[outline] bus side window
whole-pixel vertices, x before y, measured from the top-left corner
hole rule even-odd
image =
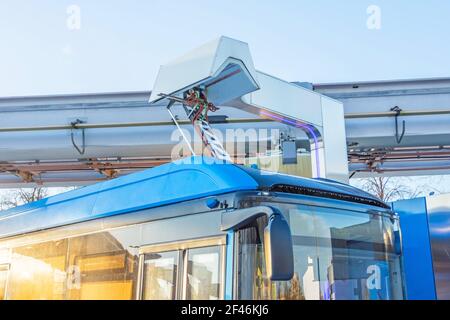
[[[62,240],[51,241],[12,248],[11,262],[7,284],[7,298],[13,300],[59,300],[64,299],[66,278],[67,239]]]
[[[6,296],[6,290],[7,278],[9,270],[9,264],[0,264],[0,300],[5,300]]]
[[[220,299],[221,282],[220,271],[220,247],[215,247],[197,248],[188,250],[187,255],[187,260],[186,285],[185,283],[186,291],[186,300],[216,300]]]
[[[137,256],[118,239],[113,232],[102,232],[69,239],[69,261],[67,285],[67,298],[71,300],[128,300],[134,298],[135,288],[135,281],[137,265]]]
[[[175,300],[177,296],[177,287],[179,264],[179,251],[171,251],[169,252],[145,254],[144,258],[143,281],[143,286],[142,299],[147,300]]]
[[[208,243],[203,246],[196,245],[194,240],[194,243],[187,242],[177,245],[172,244],[163,245],[157,248],[143,249],[141,253],[141,264],[140,273],[141,285],[139,297],[145,300],[173,300],[177,299],[200,300],[212,300],[223,299],[224,281],[224,255],[225,245],[221,244],[215,245]]]

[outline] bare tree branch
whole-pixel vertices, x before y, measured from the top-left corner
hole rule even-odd
[[[4,210],[28,203],[40,200],[48,196],[48,189],[40,187],[35,187],[37,188],[19,189],[15,190],[1,196],[0,203],[0,210]]]
[[[390,177],[373,177],[367,179],[365,183],[362,185],[362,189],[374,195],[384,202],[388,202],[401,199],[404,199],[408,197],[412,197],[414,193],[410,189],[408,186],[402,184],[395,180]]]

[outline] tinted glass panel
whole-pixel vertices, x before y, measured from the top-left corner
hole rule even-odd
[[[192,249],[188,250],[187,267],[186,292],[186,299],[191,300],[215,300],[220,298],[220,292],[221,288],[220,284],[221,280],[220,259],[220,247],[207,247],[205,248]]]
[[[178,265],[178,251],[173,252],[157,253],[146,254],[144,262],[144,285],[142,298],[146,300],[172,300],[176,299],[177,276],[179,268]]]
[[[134,249],[127,246],[129,238],[134,236],[132,228],[126,233],[115,233],[105,232],[69,239],[69,258],[68,299],[97,300],[123,300],[134,299],[136,290],[137,262],[138,258]]]
[[[266,218],[259,218],[257,224],[249,228],[240,230],[237,235],[239,243],[238,247],[239,251],[238,258],[239,263],[238,274],[239,284],[238,299],[256,299],[254,300],[270,299],[272,291],[270,283],[265,276],[266,273],[264,261],[264,254],[262,240],[263,229],[267,222]]]
[[[12,260],[8,283],[8,299],[18,300],[53,300],[64,299],[67,279],[67,240],[62,240],[58,241],[54,241],[15,248],[12,251]]]
[[[9,267],[9,265],[0,265],[0,300],[4,300],[5,299],[6,289],[6,284]]]
[[[426,199],[429,225],[429,231],[431,244],[435,282],[437,297],[440,300],[450,300],[450,216],[450,195],[441,195],[443,196],[430,197]]]
[[[368,214],[315,208],[312,213],[316,235],[317,256],[308,258],[314,261],[313,267],[316,271],[320,287],[320,299],[368,300],[402,299],[399,258],[394,252],[394,242],[393,225],[389,218],[376,214]],[[290,209],[290,219],[301,213],[303,210]],[[294,238],[294,246],[303,247],[302,240]]]
[[[239,258],[239,298],[244,299],[281,299],[336,300],[343,299],[347,300],[370,299],[378,300],[403,298],[402,278],[400,257],[395,253],[394,246],[395,238],[394,234],[395,228],[394,222],[387,217],[381,215],[287,204],[272,204],[281,209],[289,221],[293,238],[294,263],[295,271],[293,279],[288,282],[269,282],[265,276],[262,233],[266,224],[262,219],[254,226],[239,232],[238,237],[240,247]]]

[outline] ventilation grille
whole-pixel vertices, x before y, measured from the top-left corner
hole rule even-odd
[[[279,192],[295,194],[299,194],[317,197],[328,198],[357,203],[380,207],[387,209],[391,209],[388,205],[381,201],[373,199],[352,195],[345,194],[317,189],[298,186],[287,185],[281,184],[275,184],[268,190],[274,192]]]

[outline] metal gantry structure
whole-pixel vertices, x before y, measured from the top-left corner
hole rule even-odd
[[[220,132],[230,129],[259,129],[276,130],[294,137],[297,147],[308,151],[316,165],[315,176],[339,178],[342,166],[333,167],[333,157],[348,159],[348,176],[442,174],[450,172],[450,78],[363,82],[327,84],[289,83],[255,70],[245,44],[224,39],[206,48],[203,52],[224,53],[217,67],[218,73],[239,74],[235,70],[244,70],[258,81],[257,85],[248,80],[235,87],[251,87],[222,102],[212,89],[209,96],[220,109],[209,118],[207,132],[211,132],[211,125]],[[184,89],[179,91],[156,86],[153,91],[98,94],[0,98],[0,187],[7,188],[42,184],[50,186],[88,184],[172,161],[171,150],[180,141],[172,137],[176,125],[192,138],[199,132],[204,144],[208,143],[200,122],[193,126],[194,108],[187,103],[184,94],[190,88],[173,80],[172,75],[166,83]],[[331,130],[342,116],[343,144],[332,136],[340,137],[341,132]],[[258,154],[230,154],[230,160],[234,161]],[[161,99],[162,92],[180,100],[171,104],[167,114],[169,99]],[[230,59],[236,49],[242,60]],[[216,91],[229,92],[226,87],[218,87]],[[214,87],[217,75],[207,85]],[[343,107],[343,114],[339,116],[339,106]],[[219,68],[225,62],[228,69]],[[148,96],[154,97],[150,106]],[[221,81],[224,86],[230,85],[225,81]]]
[[[417,175],[450,174],[450,78],[422,79],[364,82],[325,84],[314,84],[314,90],[330,96],[343,102],[345,111],[349,164],[350,172],[360,177],[378,175]]]

